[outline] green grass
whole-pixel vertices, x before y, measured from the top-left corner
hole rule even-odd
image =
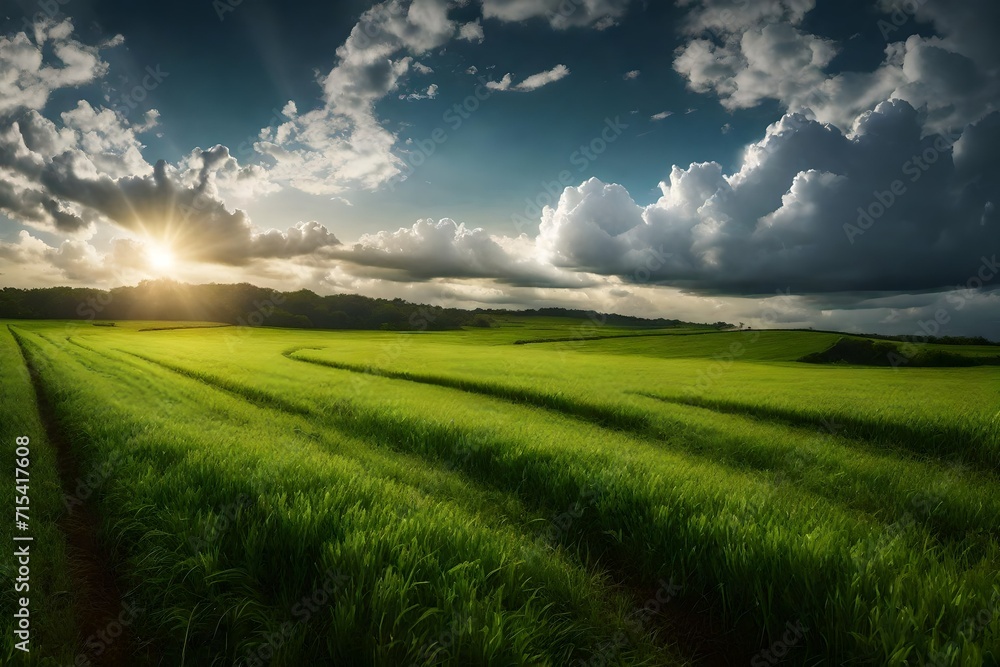
[[[128,586],[149,611],[139,620],[140,633],[178,664],[236,664],[292,616],[294,604],[335,572],[337,594],[282,640],[273,664],[311,663],[329,656],[357,664],[681,664],[705,629],[747,662],[797,621],[809,629],[786,664],[994,664],[1000,655],[998,520],[1000,516],[1000,368],[866,368],[801,364],[794,359],[828,348],[839,336],[820,332],[681,332],[647,335],[540,319],[504,322],[492,329],[440,333],[326,332],[232,328],[141,332],[142,325],[66,329],[62,323],[20,322],[12,325],[57,414],[57,425],[86,461],[123,453],[123,468],[95,500]],[[636,612],[664,580],[683,586],[660,613],[636,624]],[[572,339],[513,346],[518,339]]]
[[[56,467],[56,458],[40,419],[31,380],[16,343],[6,326],[0,326],[0,403],[3,407],[3,417],[0,421],[0,448],[5,466],[3,497],[10,509],[7,520],[0,522],[0,537],[9,553],[25,543],[12,541],[15,534],[32,536],[29,582],[30,589],[15,591],[15,581],[18,577],[17,564],[10,555],[0,560],[0,625],[2,632],[0,643],[0,664],[69,664],[77,641],[65,543],[58,522],[64,510],[63,495]],[[13,524],[15,486],[24,483],[23,477],[15,483],[16,438],[29,437],[30,463],[28,470],[29,531],[18,531]],[[27,655],[15,648],[14,615],[20,597],[28,597],[31,626],[31,652]]]

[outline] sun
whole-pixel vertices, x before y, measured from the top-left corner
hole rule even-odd
[[[158,271],[164,271],[170,269],[175,265],[176,259],[171,249],[165,246],[156,244],[150,244],[147,249],[146,253],[149,264],[152,268]]]

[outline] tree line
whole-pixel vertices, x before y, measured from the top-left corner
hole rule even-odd
[[[349,294],[319,295],[307,289],[285,292],[244,283],[191,285],[165,279],[109,289],[61,287],[25,289],[7,287],[0,290],[0,319],[54,319],[103,321],[124,320],[210,321],[236,325],[299,328],[384,330],[451,330],[466,326],[489,327],[501,316],[528,315],[585,318],[619,326],[662,327],[682,325],[680,320],[642,318],[619,315],[606,315],[559,308],[548,308],[526,311],[485,309],[469,310],[414,304],[401,299],[388,300]]]

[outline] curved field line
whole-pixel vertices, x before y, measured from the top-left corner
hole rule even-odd
[[[670,333],[664,332],[655,332],[632,334],[612,334],[588,336],[573,336],[515,340],[512,345],[526,345],[569,342],[585,342],[625,338],[632,338],[693,336],[702,335],[710,335],[720,333],[731,333],[727,331],[710,331],[694,331]]]
[[[90,635],[87,643],[82,642],[77,648],[85,658],[91,655],[94,632],[105,630],[107,624],[121,613],[125,602],[115,565],[109,560],[107,545],[99,542],[101,519],[92,502],[85,502],[75,495],[74,485],[79,485],[87,473],[65,434],[50,396],[37,367],[38,360],[26,347],[21,333],[8,326],[29,373],[31,385],[35,393],[39,417],[44,427],[48,441],[55,451],[58,474],[67,504],[67,512],[58,523],[66,539],[66,553],[71,579],[76,589],[74,604],[81,637]],[[138,657],[138,641],[126,623],[120,637],[109,643],[101,656],[101,663],[113,666],[134,664],[132,657]]]
[[[694,397],[669,396],[643,391],[626,391],[631,394],[671,404],[701,408],[724,414],[749,416],[770,423],[799,428],[812,427],[846,439],[888,446],[900,453],[918,454],[940,459],[948,455],[975,464],[985,472],[995,474],[1000,468],[1000,448],[988,444],[989,433],[976,433],[969,430],[950,426],[938,426],[938,431],[929,433],[924,426],[895,422],[882,424],[839,412],[831,419],[814,414],[776,406],[756,405],[721,399]]]
[[[125,373],[129,373],[133,367],[139,367],[138,363],[127,358],[112,356],[103,351],[90,348],[83,344],[74,341],[70,341],[82,350],[85,350],[93,355],[114,361],[116,374]],[[461,499],[455,500],[450,499],[446,500],[436,499],[436,504],[445,505],[455,508],[455,516],[459,516],[456,525],[460,530],[466,530],[462,526],[473,525],[469,518],[474,516],[473,512],[469,510],[466,502],[464,507]],[[229,390],[216,386],[212,386],[208,379],[211,376],[200,377],[196,377],[186,373],[183,374],[176,370],[154,360],[147,362],[154,366],[162,366],[166,371],[180,375],[186,375],[189,377],[177,379],[180,382],[193,384],[208,384],[213,391],[218,391],[224,395],[229,393]],[[398,496],[373,497],[368,500],[368,504],[379,502],[398,503],[402,500],[409,500],[411,497],[402,494]],[[380,471],[366,470],[365,475],[371,475],[372,478],[385,476],[394,490],[397,486],[402,488],[405,484],[391,479],[391,475],[383,475]],[[604,587],[601,583],[602,588],[596,590],[602,593],[606,591],[609,593],[609,599],[616,602],[620,600],[624,601],[624,597],[620,598],[617,590],[610,586]],[[263,406],[255,406],[254,410],[259,410],[259,415],[266,419],[268,411],[279,409],[272,405],[265,405]],[[497,527],[505,533],[509,528],[512,535],[516,536],[516,527],[511,527],[507,525]],[[142,359],[140,355],[125,352],[121,350],[111,348],[111,350]],[[72,360],[76,363],[82,355],[79,351],[73,355]],[[475,553],[467,557],[469,564],[475,563]],[[550,556],[554,559],[567,560],[560,554],[553,554]],[[420,495],[429,497],[432,495],[424,491],[418,489]],[[541,579],[533,580],[532,585],[540,581],[544,583],[545,579]],[[141,405],[140,409],[131,414],[141,414]],[[591,599],[604,599],[603,596],[595,597]],[[499,515],[502,508],[496,506]],[[581,570],[583,569],[575,566],[574,570]],[[237,399],[246,400],[242,395]],[[226,396],[227,400],[231,400],[232,397]],[[358,663],[353,662],[350,664],[360,664],[360,660]],[[275,416],[272,411],[271,418]],[[458,544],[464,544],[460,540]],[[125,412],[126,416],[131,413]],[[197,664],[208,664],[200,662]],[[530,542],[530,535],[527,541]],[[529,591],[532,589],[524,588]],[[461,596],[461,592],[457,595]],[[230,570],[234,572],[237,570]]]
[[[287,358],[295,361],[333,368],[339,370],[424,384],[429,384],[476,394],[489,396],[515,403],[528,405],[554,411],[590,422],[602,427],[647,434],[652,427],[649,416],[641,412],[626,408],[614,408],[582,401],[556,394],[496,383],[444,376],[396,371],[335,361],[304,358],[295,355],[299,350],[316,348],[298,348],[281,353]]]
[[[524,459],[518,460],[519,456],[514,459],[506,461],[501,465],[499,461],[492,461],[478,460],[464,468],[471,474],[476,474],[475,468],[479,467],[481,472],[487,469],[491,476],[482,478],[488,483],[492,480],[494,484],[505,484],[504,488],[513,488],[509,482],[514,478],[522,478],[521,472],[528,473],[527,467],[538,465],[538,469],[533,472],[538,473],[547,466],[545,462],[536,460],[530,462]],[[621,564],[626,562],[623,558],[624,552],[634,556],[634,545],[628,544],[628,540],[624,543],[614,546],[608,544],[598,535],[593,535],[589,537],[583,536],[583,543],[594,549],[600,555],[600,560],[605,563],[605,567],[609,567],[614,571],[627,574],[629,569]],[[544,501],[544,494],[538,494],[538,485],[530,484],[525,488],[530,488],[534,494],[542,496]],[[401,427],[403,432],[412,426],[411,420],[404,424],[397,425],[395,430]],[[384,418],[373,416],[376,420],[382,422],[376,426],[386,427]],[[210,376],[199,375],[203,381],[211,381]],[[519,495],[526,493],[519,485],[517,491]],[[358,411],[362,418],[370,418],[374,415],[365,415]],[[389,437],[387,441],[392,447],[393,438]],[[369,436],[375,435],[370,430],[365,429]],[[505,471],[501,470],[505,465],[511,469]],[[525,496],[530,503],[532,496]],[[502,479],[494,478],[498,474]],[[509,475],[512,471],[516,475]],[[537,457],[537,452],[532,454]],[[534,498],[536,502],[540,498]],[[488,465],[483,465],[485,461]]]
[[[178,326],[156,327],[141,328],[136,331],[140,332],[165,331],[187,330],[198,329],[212,329],[233,327],[233,324],[221,323],[216,324],[195,326],[190,325],[186,326]]]
[[[678,441],[645,416],[642,424],[623,423],[620,430],[629,432],[658,449],[671,445],[686,456],[705,461],[733,471],[748,469],[764,473],[776,473],[781,483],[792,481],[802,491],[814,494],[836,504],[858,510],[872,516],[884,516],[885,510],[890,508],[894,515],[904,517],[912,515],[911,496],[921,490],[899,483],[887,481],[880,471],[880,466],[912,465],[923,479],[935,478],[941,471],[927,466],[934,466],[939,462],[925,460],[907,449],[878,447],[869,441],[859,438],[847,438],[816,427],[823,423],[789,422],[776,418],[762,420],[769,426],[821,435],[836,435],[844,457],[824,464],[827,474],[834,477],[846,474],[865,483],[866,495],[858,496],[858,488],[805,479],[798,468],[804,459],[773,441],[760,448],[747,447],[746,442],[720,432],[709,437],[688,432],[688,438]],[[347,372],[360,373],[395,380],[425,384],[506,400],[516,404],[551,411],[563,417],[606,428],[604,424],[573,411],[562,411],[560,403],[575,405],[571,400],[494,383],[385,370],[334,361],[294,357],[296,351],[325,349],[313,347],[300,347],[282,352],[287,358]],[[929,515],[922,520],[933,534],[944,543],[961,542],[969,532],[979,532],[989,508],[983,506],[978,513],[966,513],[958,500],[943,498],[939,513]],[[988,471],[976,471],[986,477],[968,480],[968,485],[997,482]],[[886,490],[896,499],[887,509],[883,494]],[[725,441],[726,445],[709,448],[711,438]],[[734,418],[755,417],[732,411]],[[678,402],[682,407],[709,408]],[[682,422],[663,415],[678,426],[683,426]],[[628,392],[650,398],[657,398],[638,392]]]

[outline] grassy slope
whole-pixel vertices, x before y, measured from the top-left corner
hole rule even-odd
[[[459,496],[485,525],[508,522],[524,535],[533,522],[578,500],[581,489],[596,483],[608,491],[558,538],[567,547],[577,545],[612,569],[625,561],[651,581],[667,576],[685,580],[690,598],[706,595],[727,618],[750,615],[778,635],[785,620],[806,619],[811,650],[896,663],[942,650],[962,664],[980,664],[984,648],[997,651],[997,618],[973,634],[960,632],[965,620],[987,606],[997,582],[996,522],[1000,495],[993,473],[950,467],[932,459],[960,455],[970,442],[981,449],[971,463],[986,470],[996,441],[996,369],[900,369],[809,368],[772,359],[824,341],[811,333],[752,336],[744,333],[697,336],[700,358],[690,356],[693,343],[675,338],[688,353],[657,361],[668,341],[636,338],[637,354],[627,354],[622,340],[588,341],[586,347],[612,346],[614,352],[580,354],[561,343],[501,348],[496,330],[422,335],[219,330],[132,333],[107,329],[78,334],[75,355],[93,371],[65,380],[75,386],[98,371],[123,380],[138,369],[155,377],[169,397],[193,381],[305,419],[298,427],[324,442],[332,431],[357,441],[352,455],[381,479],[395,476],[448,502]],[[618,411],[615,431],[590,420],[594,409]],[[225,417],[258,429],[260,417],[232,411]],[[816,429],[845,417],[856,420],[833,435]],[[921,439],[917,444],[896,441],[907,423]],[[940,434],[959,434],[962,448],[940,443]],[[154,366],[114,350],[132,350],[160,363]],[[372,366],[395,377],[376,377],[360,371]],[[908,449],[932,456],[927,462],[909,458]],[[450,482],[429,484],[443,468]],[[248,446],[228,435],[231,452]],[[181,614],[193,601],[184,598],[173,607]],[[404,471],[425,470],[419,484]],[[402,467],[389,463],[400,455],[410,456]],[[201,439],[224,438],[223,431],[214,431]],[[181,415],[182,406],[169,402],[169,411]],[[303,361],[340,364],[339,370]],[[132,397],[118,407],[127,413]]]
[[[454,473],[413,460],[405,466],[332,429],[318,429],[278,401],[251,401],[124,355],[74,346],[61,350],[43,336],[24,336],[32,357],[55,360],[42,371],[64,424],[88,458],[125,446],[128,457],[101,504],[111,541],[119,545],[135,576],[142,605],[151,611],[140,622],[178,652],[185,646],[187,659],[208,665],[210,655],[231,661],[252,653],[266,635],[279,627],[301,595],[313,590],[327,570],[339,572],[347,580],[336,601],[295,630],[275,658],[281,665],[331,655],[353,663],[406,664],[441,649],[439,637],[457,633],[456,661],[557,664],[609,650],[619,629],[627,633],[629,645],[617,648],[618,660],[672,664],[668,651],[655,654],[644,632],[630,630],[625,620],[626,607],[604,583],[496,515],[505,502],[520,521],[515,502],[456,479]],[[204,549],[193,551],[189,542],[242,494],[252,500],[239,510],[234,528],[212,538]],[[456,632],[453,625],[463,613],[475,619]]]
[[[13,549],[13,533],[35,537],[31,547],[31,589],[27,594],[14,592],[15,564],[9,554],[0,560],[0,662],[6,664],[70,664],[77,640],[71,601],[68,567],[63,536],[58,527],[58,519],[64,510],[54,451],[47,441],[44,428],[40,421],[32,383],[20,351],[4,323],[0,328],[0,403],[3,407],[3,417],[0,421],[0,450],[3,454],[3,499],[10,512],[0,524],[0,537],[6,552]],[[20,436],[30,437],[29,532],[15,531],[13,524],[15,440]],[[31,652],[27,657],[14,648],[13,621],[16,599],[23,595],[29,597],[32,628]]]
[[[508,407],[497,413],[494,399],[463,396],[458,406],[452,389],[422,386],[396,379],[375,378],[365,375],[360,381],[357,373],[333,371],[325,377],[305,369],[284,366],[273,355],[286,350],[289,343],[298,343],[304,346],[326,344],[341,357],[351,359],[353,363],[381,360],[395,366],[406,366],[445,374],[473,367],[476,373],[465,372],[465,377],[481,373],[494,378],[490,363],[498,364],[496,350],[478,350],[469,346],[467,341],[459,347],[447,341],[447,336],[422,337],[419,344],[412,344],[412,337],[399,336],[375,337],[376,341],[308,333],[293,335],[289,332],[253,332],[250,337],[235,342],[236,346],[254,350],[253,360],[241,363],[239,369],[224,361],[217,361],[221,339],[199,338],[172,339],[158,344],[160,361],[177,367],[178,359],[189,360],[188,368],[218,382],[229,382],[238,387],[253,387],[263,401],[267,395],[302,397],[294,403],[319,416],[323,411],[323,396],[345,396],[362,405],[392,397],[392,417],[373,415],[352,415],[347,421],[353,421],[355,428],[367,429],[375,440],[396,434],[411,433],[411,444],[400,443],[396,446],[437,458],[455,443],[448,442],[447,424],[457,424],[453,428],[468,429],[482,439],[479,446],[480,455],[462,465],[466,473],[499,483],[508,468],[512,483],[528,474],[539,475],[550,485],[557,474],[573,484],[588,479],[610,464],[629,467],[631,474],[644,478],[643,469],[655,475],[649,482],[665,474],[676,484],[679,477],[703,489],[684,488],[693,496],[685,498],[665,490],[657,498],[704,511],[703,503],[715,504],[721,502],[737,517],[752,507],[759,525],[756,530],[768,530],[779,525],[793,533],[812,534],[811,538],[826,542],[827,552],[823,558],[836,558],[837,553],[855,553],[859,546],[850,546],[858,534],[873,533],[866,519],[859,525],[832,508],[860,495],[868,485],[849,486],[846,494],[830,494],[833,505],[820,502],[810,494],[802,495],[786,488],[776,495],[768,485],[761,487],[753,478],[741,477],[725,483],[731,473],[697,464],[691,469],[695,460],[681,458],[662,452],[656,457],[665,459],[654,466],[647,446],[639,442],[629,445],[628,440],[593,427],[583,427],[578,423],[563,427],[564,435],[560,435],[558,423],[553,427],[546,426],[553,418],[530,411],[522,415],[519,409]],[[679,447],[692,440],[708,448],[713,442],[717,451],[708,452],[709,458],[726,460],[746,466],[748,461],[739,459],[733,452],[756,446],[759,457],[755,462],[758,468],[767,470],[796,469],[794,451],[767,450],[766,443],[778,439],[789,439],[812,457],[807,463],[822,463],[821,471],[843,475],[845,470],[871,483],[868,493],[870,500],[865,508],[881,527],[873,532],[887,531],[892,534],[891,546],[882,545],[892,556],[879,552],[865,556],[872,562],[903,557],[910,562],[907,574],[890,575],[891,569],[875,575],[864,569],[862,578],[872,576],[871,589],[855,588],[845,583],[827,582],[837,594],[832,597],[854,595],[857,601],[878,599],[873,590],[899,589],[911,586],[920,591],[920,600],[896,600],[891,603],[913,608],[915,616],[937,613],[925,606],[930,599],[943,600],[970,586],[987,595],[995,584],[983,571],[995,566],[995,546],[989,536],[979,540],[973,554],[962,554],[962,548],[948,546],[949,540],[976,545],[976,534],[998,514],[995,504],[983,507],[981,501],[983,485],[989,485],[991,499],[996,495],[995,482],[967,471],[951,471],[951,476],[946,475],[947,468],[935,469],[935,465],[876,458],[874,454],[859,462],[856,451],[858,443],[837,441],[836,456],[829,455],[830,447],[816,434],[803,436],[790,427],[755,424],[759,432],[741,440],[733,437],[732,431],[744,431],[755,426],[737,415],[727,416],[712,412],[711,419],[696,419],[697,409],[673,405],[666,414],[688,430],[669,444]],[[868,626],[871,636],[860,643],[869,651],[877,651],[881,644],[886,661],[918,646],[925,650],[937,650],[942,646],[950,646],[952,650],[966,650],[965,659],[975,659],[978,644],[974,642],[951,644],[947,622],[934,632],[929,617],[916,623],[920,633],[927,633],[927,638],[918,640],[910,629],[885,627],[886,621],[864,617],[877,612],[873,609],[860,617],[850,617],[851,611],[845,608],[839,624],[824,628],[824,641],[829,643],[828,649],[844,651],[860,650],[859,645],[851,649],[851,640],[836,634],[848,628],[859,629]],[[546,376],[553,381],[557,377],[568,383],[559,387],[578,385],[577,395],[592,398],[597,394],[586,389],[587,372],[599,369],[601,364],[587,363],[595,357],[572,357],[570,368],[533,364],[535,352],[518,350],[517,354],[503,354],[504,361],[495,370],[507,381],[529,377],[533,386],[546,386],[539,379]],[[621,533],[624,519],[636,540],[636,533],[649,544],[664,538],[665,527],[652,520],[648,512],[654,507],[638,505],[628,508],[602,508],[601,523],[595,527]],[[773,602],[777,609],[795,610],[803,599],[812,599],[816,594],[808,580],[815,578],[817,563],[808,558],[797,567],[803,568],[797,575],[795,567],[776,568],[806,590],[805,597],[787,592],[789,600]],[[687,573],[696,581],[699,576],[708,581],[725,573],[744,584],[754,570],[731,570],[736,563],[730,563],[721,570],[708,575],[704,571],[715,556],[709,551],[697,563],[681,560],[673,566],[703,571]],[[917,495],[928,489],[941,494],[944,499],[930,514],[914,521]],[[697,532],[671,536],[690,541],[692,548],[703,549],[702,541],[712,541],[715,530],[732,530],[719,525],[699,525]],[[774,544],[768,539],[770,557],[778,559],[774,566],[803,547],[787,537]],[[779,496],[787,503],[771,513],[757,514],[761,492],[772,502]],[[612,556],[615,548],[604,543],[596,530],[593,536],[582,535],[596,551],[607,550]],[[828,479],[814,475],[810,481],[808,471],[799,473],[805,486],[830,487]],[[802,366],[771,365],[761,365],[756,370],[785,373],[783,380],[789,380],[788,370],[799,370]],[[531,487],[535,502],[547,501],[558,505],[558,492],[547,496],[536,485]],[[759,593],[746,599],[758,603],[768,584],[768,578],[758,574]],[[912,392],[914,388],[910,381],[916,379],[918,383],[929,375],[918,373],[900,382]],[[301,350],[294,356],[319,357],[330,354],[328,350],[319,351]],[[558,467],[548,468],[545,463],[546,456],[566,457]],[[124,348],[126,339],[102,338],[101,343]],[[819,512],[824,520],[813,523],[800,513]],[[854,565],[840,561],[844,577],[851,578]],[[616,451],[614,458],[603,463],[599,452],[609,449]],[[913,554],[928,549],[928,544],[936,544],[930,557],[923,559]],[[747,490],[744,495],[730,498],[727,489],[733,487]],[[637,543],[631,542],[620,554],[636,554]],[[618,490],[633,497],[637,489],[630,484]],[[644,517],[653,525],[643,526],[644,521],[626,519],[631,514]],[[522,451],[527,447],[531,452],[510,459],[509,451]],[[438,429],[419,430],[419,424],[438,423]],[[713,495],[703,496],[707,489],[717,489],[722,495],[710,500]],[[589,456],[597,456],[594,469],[584,462]],[[746,364],[738,367],[744,374],[757,365]],[[648,359],[639,359],[635,369],[651,364]],[[734,603],[731,613],[747,612]],[[901,525],[905,537],[897,540],[896,532]],[[639,378],[626,372],[624,376],[634,383]],[[621,480],[604,480],[603,484],[622,484]],[[957,619],[962,613],[957,606],[951,610]],[[844,543],[842,533],[856,535]],[[545,442],[543,449],[535,449],[534,442]],[[615,367],[620,369],[624,360],[617,358]],[[742,549],[753,549],[752,539]],[[735,598],[748,593],[730,592]],[[890,493],[880,497],[879,493],[883,488]],[[400,419],[411,419],[399,427]],[[664,362],[669,368],[678,362]],[[655,567],[649,573],[662,574]],[[747,568],[756,560],[749,557]],[[805,386],[810,383],[804,378],[800,383]],[[900,646],[885,644],[900,641]],[[807,522],[799,528],[795,527],[802,521]],[[846,597],[839,604],[848,604]],[[658,367],[649,372],[663,371]],[[820,369],[825,371],[850,369]],[[589,430],[594,435],[584,437]],[[582,464],[584,468],[572,473]]]

